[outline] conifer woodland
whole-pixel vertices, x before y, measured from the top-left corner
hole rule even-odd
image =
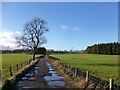
[[[96,44],[92,46],[88,46],[86,50],[84,51],[90,54],[100,54],[113,55],[120,55],[120,43],[116,42],[112,43],[108,43],[100,44]]]

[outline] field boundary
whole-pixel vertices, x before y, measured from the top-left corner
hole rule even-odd
[[[71,68],[73,73],[74,73],[73,77],[77,77],[78,75],[78,77],[82,76],[86,79],[87,78],[89,82],[90,82],[94,83],[95,87],[108,88],[112,87],[112,88],[116,89],[120,89],[120,85],[115,84],[113,83],[113,79],[110,79],[110,81],[105,80],[99,77],[97,77],[97,76],[90,73],[87,72],[89,71],[80,69],[77,68],[74,68],[74,67],[64,63],[60,62],[61,61],[53,57],[49,56],[46,57],[49,58],[51,60],[56,61],[54,60],[58,61],[59,65],[65,68]],[[88,73],[88,75],[86,74]]]
[[[25,67],[29,65],[30,65],[33,60],[34,59],[28,59],[22,62],[18,63],[17,63],[13,65],[11,65],[8,67],[4,69],[8,70],[7,73],[5,73],[3,74],[2,72],[2,80],[3,84],[7,79],[8,78],[14,76],[21,70]],[[39,57],[34,58],[37,59]],[[3,72],[3,70],[1,71]],[[41,54],[41,56],[42,56],[42,55]],[[5,70],[4,73],[5,71],[6,72]]]
[[[44,56],[38,56],[40,57],[36,57],[35,60],[31,60],[29,64],[27,64],[22,68],[20,69],[16,72],[9,78],[6,79],[2,87],[2,90],[8,90],[12,89],[12,85],[13,87],[14,85],[18,80],[19,82],[19,80],[25,73],[29,71],[29,69],[30,69],[38,62],[39,58],[42,58]]]

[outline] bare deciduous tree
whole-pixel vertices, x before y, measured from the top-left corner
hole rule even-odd
[[[24,32],[22,36],[20,37],[18,37],[16,38],[18,43],[19,43],[19,46],[28,47],[26,48],[31,48],[33,52],[33,61],[35,59],[35,55],[38,47],[42,46],[41,45],[46,43],[46,38],[44,36],[45,32],[49,31],[49,30],[46,25],[48,23],[46,21],[40,18],[36,17],[34,18],[33,19],[33,20],[25,24],[23,32]]]

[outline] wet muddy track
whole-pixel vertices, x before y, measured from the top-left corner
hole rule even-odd
[[[65,81],[63,76],[59,75],[55,68],[56,67],[54,67],[47,61],[43,58],[44,59],[39,59],[38,63],[20,79],[21,80],[17,82],[14,89],[19,90],[27,89],[31,89],[38,88],[38,89],[41,88],[66,88],[67,86],[66,82]]]
[[[46,62],[46,63],[48,67],[48,73],[51,74],[44,77],[44,78],[47,82],[48,86],[53,88],[54,87],[65,87],[65,82],[63,81],[64,77],[59,75],[56,70],[54,66],[53,68],[50,63]]]

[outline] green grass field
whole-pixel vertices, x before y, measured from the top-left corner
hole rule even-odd
[[[120,84],[120,78],[118,78],[118,55],[105,55],[89,54],[51,54],[50,56],[60,59],[60,61],[61,61],[66,64],[68,64],[74,67],[76,67],[80,69],[87,70],[92,74],[97,75],[95,76],[100,77],[106,80],[110,80],[108,79],[112,78],[114,79],[116,84]]]
[[[26,61],[30,60],[32,57],[33,56],[28,54],[22,53],[18,54],[2,54],[2,80],[4,80],[10,77],[9,71],[9,67],[12,66],[13,70],[14,73],[16,70],[16,64],[20,64],[25,62]],[[36,55],[36,57],[39,56],[41,55]],[[19,68],[21,68],[20,65]]]

